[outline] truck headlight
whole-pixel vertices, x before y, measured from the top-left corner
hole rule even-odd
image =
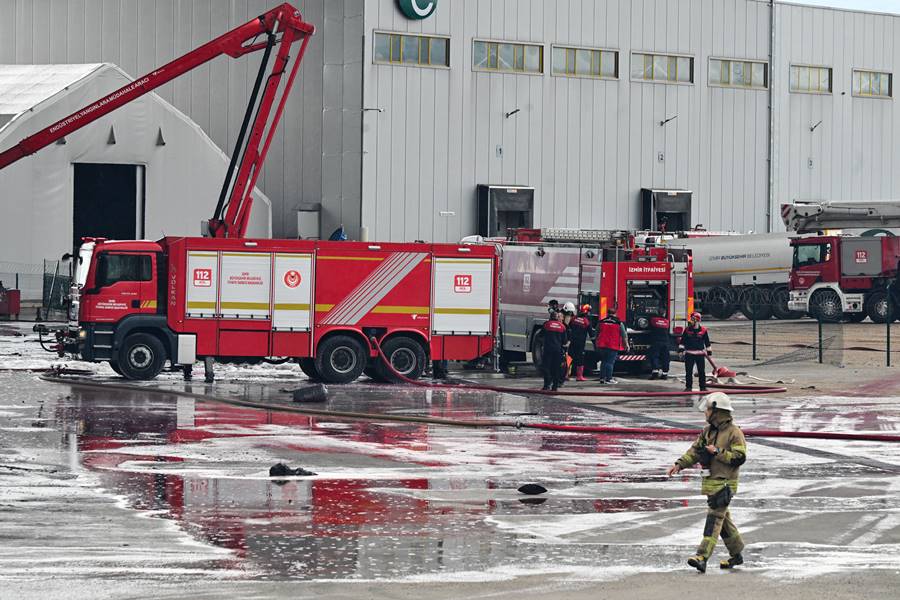
[[[78,340],[82,340],[86,339],[87,335],[87,330],[81,328],[78,332]]]

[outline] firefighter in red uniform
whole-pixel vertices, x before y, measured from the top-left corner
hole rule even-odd
[[[600,321],[597,343],[601,358],[600,377],[600,383],[618,383],[612,377],[615,363],[620,353],[630,349],[626,326],[616,317],[616,308],[610,308],[606,317]]]
[[[679,339],[678,346],[679,353],[683,358],[685,366],[686,380],[685,391],[692,391],[694,366],[696,365],[700,388],[700,391],[706,391],[705,362],[707,356],[712,354],[710,348],[711,344],[707,329],[700,325],[701,313],[696,312],[691,315],[689,323]]]
[[[650,318],[650,340],[649,359],[652,371],[650,379],[667,379],[670,366],[670,358],[669,329],[670,323],[667,318],[660,316],[655,316]]]
[[[543,326],[543,352],[541,361],[544,373],[544,385],[542,389],[556,391],[560,384],[562,376],[562,364],[568,342],[568,333],[566,327],[561,321],[561,315],[557,312],[550,312],[550,319]]]
[[[589,316],[591,307],[587,304],[581,306],[578,316],[572,319],[569,325],[570,342],[569,351],[574,366],[577,381],[586,381],[584,374],[584,357],[586,341],[590,337],[595,337]]]

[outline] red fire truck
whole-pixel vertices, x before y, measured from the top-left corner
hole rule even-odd
[[[93,103],[0,153],[0,169],[33,153],[218,55],[238,56],[263,50],[263,58],[219,200],[208,228],[209,238],[167,238],[157,241],[85,240],[77,256],[75,283],[70,292],[70,326],[57,334],[56,352],[77,352],[88,361],[106,361],[127,379],[153,379],[166,364],[191,366],[199,357],[223,360],[260,360],[274,357],[298,360],[305,373],[332,383],[350,382],[364,372],[381,380],[394,377],[369,342],[375,338],[395,369],[410,378],[420,377],[427,360],[473,360],[493,351],[496,326],[498,259],[494,246],[366,243],[244,239],[252,192],[313,29],[290,4],[283,4]],[[290,69],[291,45],[302,42]],[[271,73],[265,75],[276,45]]]
[[[548,302],[556,299],[560,306],[567,302],[592,305],[595,321],[605,317],[609,308],[615,306],[628,329],[633,351],[619,356],[620,365],[636,372],[648,369],[646,354],[649,344],[650,319],[656,315],[670,319],[670,333],[673,337],[684,325],[693,307],[692,259],[689,251],[669,248],[640,248],[635,246],[633,234],[626,231],[616,231],[546,228],[511,230],[508,240],[496,242],[502,251],[501,298],[500,311],[501,363],[525,360],[527,352],[531,352],[534,363],[540,367],[542,344],[541,327],[548,317]],[[595,365],[599,354],[588,345],[588,363]]]

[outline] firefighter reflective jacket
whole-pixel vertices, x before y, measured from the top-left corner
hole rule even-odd
[[[691,447],[676,463],[682,469],[688,468],[699,462],[704,463],[708,462],[709,475],[703,478],[701,492],[706,495],[713,495],[727,484],[737,494],[740,467],[746,461],[747,453],[745,436],[739,427],[735,425],[729,411],[716,410],[709,425],[704,429]],[[706,446],[711,444],[720,449],[719,454],[713,456],[708,453]]]
[[[560,321],[552,320],[544,322],[543,329],[543,351],[548,355],[562,355],[564,345],[568,340],[568,330]]]
[[[621,352],[627,348],[627,332],[623,323],[616,316],[608,316],[600,321],[597,343],[598,348],[615,350]]]
[[[587,338],[591,336],[592,331],[591,322],[587,317],[582,316],[578,316],[573,319],[569,325],[569,331],[571,340],[574,346],[582,347],[585,345]]]
[[[663,317],[654,316],[650,320],[650,333],[649,337],[652,344],[668,344],[669,340],[669,328],[670,324],[669,320]]]
[[[683,351],[688,354],[705,354],[710,347],[711,343],[709,338],[708,331],[705,327],[700,326],[695,328],[688,325],[684,330],[679,340],[679,351]]]

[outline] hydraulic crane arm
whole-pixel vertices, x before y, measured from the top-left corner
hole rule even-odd
[[[203,45],[117,90],[23,140],[15,146],[0,153],[0,169],[32,154],[195,68],[221,55],[237,58],[249,53],[264,50],[264,55],[215,213],[209,223],[209,233],[214,237],[244,237],[252,204],[251,194],[258,177],[310,38],[315,30],[314,26],[303,21],[299,11],[289,4],[285,3]],[[299,40],[301,45],[270,123],[269,118],[290,59],[290,47]],[[271,72],[264,82],[264,72],[275,45],[279,46]],[[266,42],[257,42],[258,36],[266,36]],[[244,143],[248,128],[251,134]],[[257,104],[260,89],[262,96]]]
[[[828,229],[854,229],[874,227],[900,228],[900,202],[882,201],[880,202],[798,202],[782,205],[782,217],[787,229],[799,233],[811,233]]]

